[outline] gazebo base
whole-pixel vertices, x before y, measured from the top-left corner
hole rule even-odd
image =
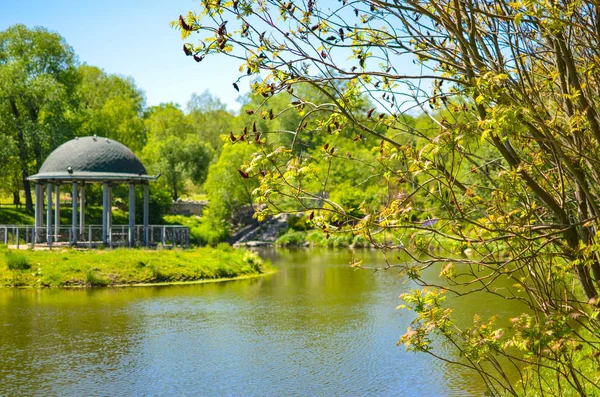
[[[125,225],[112,226],[108,228],[106,237],[102,235],[103,226],[93,225],[86,226],[83,230],[77,228],[73,234],[73,228],[56,228],[50,229],[45,227],[39,228],[26,225],[0,225],[0,242],[17,248],[26,247],[75,247],[79,248],[122,247],[189,247],[190,238],[189,233],[189,228],[184,226],[158,225],[148,225],[146,229],[141,225],[135,225],[132,229]]]

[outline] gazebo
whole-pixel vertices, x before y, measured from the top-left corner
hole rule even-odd
[[[27,178],[35,183],[35,223],[33,233],[25,232],[25,243],[46,243],[51,247],[53,243],[65,242],[71,245],[101,243],[106,245],[121,244],[149,246],[155,240],[148,223],[149,199],[149,183],[159,177],[149,175],[141,162],[131,150],[119,142],[106,138],[92,136],[76,138],[61,145],[48,156],[38,173]],[[85,184],[103,184],[102,227],[85,224]],[[129,184],[129,221],[127,226],[123,225],[115,227],[112,223],[112,187],[116,184]],[[72,184],[72,220],[70,229],[60,228],[60,185]],[[143,226],[135,226],[135,189],[140,184],[143,189]],[[9,240],[10,228],[16,229],[16,242],[19,243],[19,228],[23,226],[9,226],[4,226],[5,242]],[[187,228],[180,227],[179,243],[186,246],[189,238]],[[165,245],[165,226],[154,226],[162,233],[156,240]],[[44,228],[44,190],[46,190],[46,223]],[[176,243],[174,228],[171,232],[171,239]],[[55,196],[54,217],[53,216],[53,192]]]

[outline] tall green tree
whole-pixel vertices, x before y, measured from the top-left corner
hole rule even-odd
[[[226,109],[226,105],[221,102],[219,98],[212,95],[208,90],[200,95],[194,93],[187,105],[187,117],[198,138],[210,145],[216,154],[217,158],[223,146],[223,142],[220,135],[227,134],[233,127],[234,119],[234,115]]]
[[[313,199],[314,223],[325,232],[349,231],[362,234],[384,250],[405,249],[409,242],[428,253],[427,259],[415,256],[415,264],[389,263],[425,287],[405,296],[406,306],[418,314],[409,331],[399,340],[410,349],[435,354],[433,338],[443,338],[460,351],[466,364],[482,377],[493,394],[598,395],[598,374],[592,372],[600,336],[598,293],[600,286],[600,245],[597,234],[600,223],[600,156],[599,71],[600,17],[597,3],[586,1],[527,1],[407,0],[388,2],[378,0],[329,3],[269,0],[224,2],[204,0],[200,12],[187,14],[174,23],[181,30],[186,54],[200,60],[217,53],[239,59],[241,75],[235,80],[252,79],[252,90],[265,101],[250,112],[261,112],[280,91],[296,96],[288,105],[302,116],[317,106],[294,87],[307,83],[329,99],[329,115],[321,117],[321,128],[307,131],[299,127],[290,130],[295,142],[308,134],[320,134],[328,143],[322,147],[328,157],[340,158],[345,155],[331,145],[329,134],[359,134],[355,146],[365,146],[378,155],[380,185],[395,185],[400,194],[378,209],[363,207],[358,212],[330,199],[320,209],[319,198],[306,186],[307,177],[328,178],[329,168],[318,167],[313,156],[302,156],[293,150],[263,146],[245,172],[261,181],[258,200],[272,203],[274,197],[293,197],[304,203]],[[524,304],[527,308],[507,332],[491,320],[477,318],[468,327],[459,327],[442,301],[445,290],[457,294],[489,292]],[[441,291],[420,278],[420,271],[439,265]],[[425,131],[405,119],[404,112],[417,109],[430,121]],[[477,258],[455,258],[444,254],[455,245],[475,251]],[[438,218],[421,220],[415,198],[433,209]],[[506,364],[523,370],[519,384],[507,377]],[[357,104],[365,94],[377,105],[366,110]],[[493,288],[497,278],[515,286],[502,292]],[[387,229],[395,238],[383,242],[372,237]],[[189,39],[196,32],[199,43]]]
[[[143,148],[145,141],[143,117],[143,113],[145,102],[144,95],[131,78],[108,74],[96,67],[83,64],[79,66],[78,71],[80,80],[75,93],[78,105],[77,111],[78,135],[95,135],[107,137],[118,141],[135,151],[139,151]]]
[[[179,108],[172,104],[162,104],[148,110],[145,117],[145,124],[148,141],[142,152],[142,156],[151,169],[162,174],[165,181],[171,192],[173,200],[177,200],[184,187],[184,182],[188,179],[197,184],[201,184],[206,180],[208,168],[212,155],[212,148],[197,135],[189,120]]]
[[[45,155],[56,146],[73,136],[72,123],[68,116],[68,110],[73,108],[74,103],[72,95],[78,81],[75,55],[72,49],[61,36],[40,27],[29,29],[23,25],[15,25],[0,33],[0,115],[2,134],[13,142],[24,188],[27,210],[33,210],[30,184],[26,177],[37,171]]]
[[[253,205],[252,196],[252,191],[258,187],[258,180],[244,177],[243,164],[250,161],[255,150],[248,142],[235,145],[229,143],[224,146],[217,162],[210,166],[205,186],[209,202],[209,206],[202,220],[204,226],[208,225],[218,235],[218,239],[223,239],[230,234],[232,217],[241,206]]]

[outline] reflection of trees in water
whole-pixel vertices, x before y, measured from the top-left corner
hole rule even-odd
[[[447,395],[465,395],[465,391],[480,392],[483,386],[474,373],[431,361],[427,356],[404,353],[404,348],[393,345],[409,325],[412,314],[393,309],[399,304],[398,295],[412,287],[401,282],[394,269],[386,272],[355,271],[349,267],[353,253],[348,250],[316,250],[264,251],[280,269],[275,275],[241,281],[200,285],[142,288],[73,290],[0,290],[0,394],[17,390],[22,394],[40,393],[51,394],[112,394],[127,391],[139,394],[178,394],[176,389],[160,389],[174,383],[206,389],[208,394],[255,394],[246,385],[257,385],[259,391],[277,382],[279,394],[332,394],[353,386],[355,394],[392,395],[406,389],[417,395]],[[450,305],[459,305],[467,321],[491,303],[481,301],[476,295],[448,301]],[[354,253],[366,265],[381,265],[384,259],[378,251],[363,250]],[[455,352],[447,350],[448,357],[457,359]]]
[[[278,250],[274,259],[278,266],[280,274],[275,275],[279,282],[273,282],[268,291],[272,299],[269,305],[276,305],[276,310],[283,315],[275,317],[276,324],[272,325],[282,328],[316,329],[324,333],[341,332],[339,327],[354,326],[368,321],[369,312],[364,310],[365,306],[372,302],[372,293],[377,287],[373,279],[367,275],[354,272],[349,266],[352,254],[346,250],[297,249],[299,250]],[[295,310],[302,306],[302,311]],[[336,326],[332,327],[333,322]]]
[[[131,298],[107,289],[93,290],[0,290],[0,362],[0,380],[0,394],[18,392],[22,395],[42,392],[52,394],[76,385],[80,381],[84,381],[87,374],[96,372],[100,374],[111,368],[116,368],[121,365],[120,361],[131,349],[137,334],[135,317],[130,316],[126,307]],[[61,388],[53,391],[48,389],[49,385]]]

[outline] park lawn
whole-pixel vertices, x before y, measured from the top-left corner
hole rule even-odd
[[[34,225],[34,214],[27,212],[24,208],[14,208],[14,206],[0,207],[0,225]],[[102,206],[86,206],[86,224],[102,224]],[[117,225],[119,224],[128,225],[128,213],[113,206],[112,212],[113,216],[113,224]],[[70,225],[72,220],[71,213],[71,207],[63,204],[61,207],[61,224],[66,225]],[[44,222],[45,220],[45,212],[44,213]]]
[[[255,253],[222,245],[216,248],[207,247],[184,250],[176,249],[171,250],[121,249],[90,250],[70,249],[36,250],[15,250],[4,247],[0,248],[0,286],[58,287],[115,286],[143,284],[191,282],[254,276],[273,272],[274,268]],[[26,263],[24,267],[29,269],[10,271],[8,262],[16,260],[20,263]]]

